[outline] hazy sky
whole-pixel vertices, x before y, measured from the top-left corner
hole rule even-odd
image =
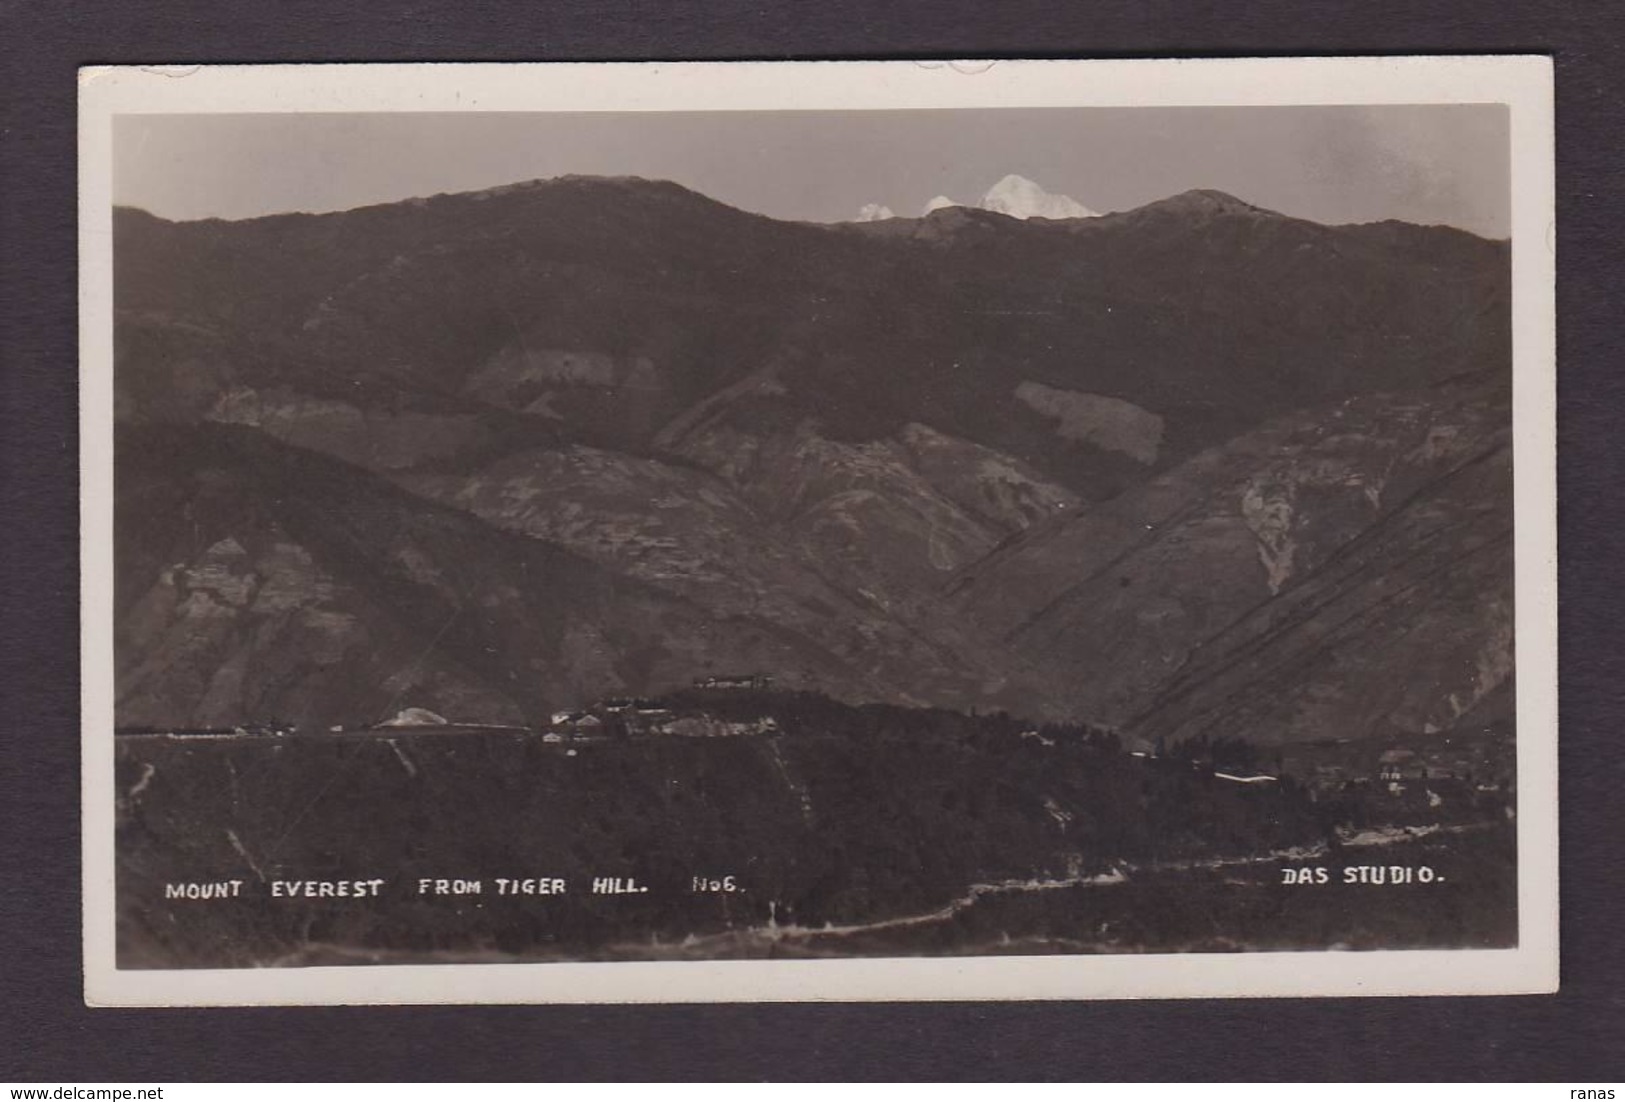
[[[1495,238],[1509,234],[1508,112],[1498,105],[1380,107],[1078,108],[832,112],[433,114],[308,114],[121,116],[114,127],[115,200],[173,219],[240,218],[285,211],[326,211],[571,173],[667,178],[734,206],[779,218],[827,221],[850,219],[867,203],[883,203],[901,215],[915,215],[937,193],[971,203],[1007,172],[1019,174],[1103,212],[1129,208],[1192,188],[1217,188],[1260,206],[1328,223],[1397,219],[1455,225]]]

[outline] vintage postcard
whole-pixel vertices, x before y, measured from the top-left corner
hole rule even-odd
[[[1557,986],[1552,76],[1544,58],[1414,58],[1217,61],[126,67],[81,72],[85,994],[92,1004],[1005,999],[1542,992]]]

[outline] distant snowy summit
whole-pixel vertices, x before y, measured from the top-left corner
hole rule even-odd
[[[1016,218],[1070,219],[1096,217],[1099,213],[1066,195],[1049,192],[1033,181],[1012,173],[1001,179],[975,204],[963,204],[942,195],[936,196],[924,206],[922,217],[945,208],[959,206],[970,206]],[[857,221],[873,221],[895,217],[890,208],[879,204],[868,204],[860,211]]]
[[[1097,213],[1067,195],[1050,193],[1031,180],[1012,174],[1004,177],[985,194],[979,205],[983,209],[1021,219],[1035,218],[1060,219],[1097,217]]]

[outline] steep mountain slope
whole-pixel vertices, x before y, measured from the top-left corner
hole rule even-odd
[[[520,719],[604,693],[661,691],[704,673],[760,669],[838,697],[1132,722],[1166,735],[1257,727],[1289,739],[1330,722],[1335,693],[1359,693],[1348,729],[1440,726],[1504,682],[1511,568],[1494,532],[1511,521],[1504,458],[1466,462],[1506,444],[1507,247],[1441,227],[1311,225],[1207,191],[1096,219],[1024,220],[967,208],[825,228],[743,214],[669,183],[567,178],[328,215],[172,224],[128,209],[115,215],[117,412],[120,423],[120,719],[122,723],[367,720],[410,704],[462,719]],[[1404,666],[1418,676],[1388,695],[1367,688]]]
[[[770,417],[754,422],[737,409],[704,424],[674,427],[660,438],[665,451],[718,474],[814,557],[842,585],[888,607],[935,603],[937,587],[954,572],[989,553],[1001,538],[1077,501],[1076,496],[1002,455],[917,424],[905,425],[896,435],[860,443],[829,439],[810,418],[792,426],[776,426]]]
[[[1475,376],[1422,392],[1371,396],[1285,418],[1211,450],[1112,502],[1033,528],[960,576],[952,590],[964,617],[1016,648],[1050,683],[1069,686],[1072,709],[1130,727],[1143,737],[1242,736],[1258,741],[1440,730],[1505,681],[1511,672],[1510,420],[1506,391],[1496,380]]]
[[[123,725],[226,725],[276,719],[308,724],[372,722],[411,704],[464,721],[519,722],[604,694],[681,686],[706,674],[768,667],[861,699],[903,699],[894,679],[838,656],[759,609],[705,608],[541,542],[506,534],[468,516],[431,505],[356,469],[240,429],[128,430],[120,436],[118,538],[118,717]]]
[[[518,452],[472,475],[418,474],[399,476],[398,483],[428,498],[468,512],[492,525],[566,548],[607,568],[710,610],[713,615],[749,619],[808,642],[827,658],[821,665],[799,666],[780,662],[772,668],[782,685],[817,685],[848,698],[985,705],[981,686],[996,674],[946,623],[925,634],[892,603],[887,576],[842,569],[831,543],[805,515],[784,524],[763,507],[738,497],[726,483],[692,468],[574,446],[562,451]],[[923,501],[952,510],[921,483],[886,498],[873,491],[832,492],[815,507],[828,512],[862,506],[853,497],[877,501],[901,513],[891,537],[905,541],[915,534],[909,509]],[[866,562],[888,566],[913,559],[916,548],[902,547],[872,552]],[[888,534],[873,527],[851,538],[850,555],[862,554]],[[980,540],[966,558],[993,544],[975,528],[964,538]]]

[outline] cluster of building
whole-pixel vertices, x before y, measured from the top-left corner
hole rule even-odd
[[[1286,770],[1302,780],[1314,793],[1335,793],[1353,786],[1369,787],[1379,794],[1397,800],[1425,800],[1433,807],[1452,799],[1471,798],[1511,792],[1513,772],[1510,750],[1496,740],[1484,738],[1435,738],[1407,745],[1390,742],[1374,750],[1369,743],[1315,744],[1284,748]]]
[[[670,709],[653,701],[619,698],[613,698],[590,705],[587,709],[555,711],[550,718],[550,730],[590,733],[603,729],[615,721],[628,725],[649,725],[671,717],[673,713]]]
[[[1442,781],[1470,781],[1474,791],[1487,793],[1502,791],[1504,783],[1500,770],[1481,756],[1462,752],[1423,752],[1406,748],[1395,748],[1384,751],[1379,758],[1376,779],[1379,785],[1392,796],[1405,796],[1412,788]]]
[[[713,676],[694,679],[693,686],[697,689],[737,689],[770,690],[773,685],[773,677],[756,673],[747,675]]]
[[[616,735],[671,735],[689,737],[724,737],[775,733],[780,729],[777,720],[769,715],[746,721],[722,720],[702,712],[679,714],[662,702],[632,698],[609,698],[580,709],[555,711],[543,736],[544,741],[588,740]],[[693,680],[694,688],[704,690],[770,689],[773,679],[765,674],[744,675],[706,677]]]

